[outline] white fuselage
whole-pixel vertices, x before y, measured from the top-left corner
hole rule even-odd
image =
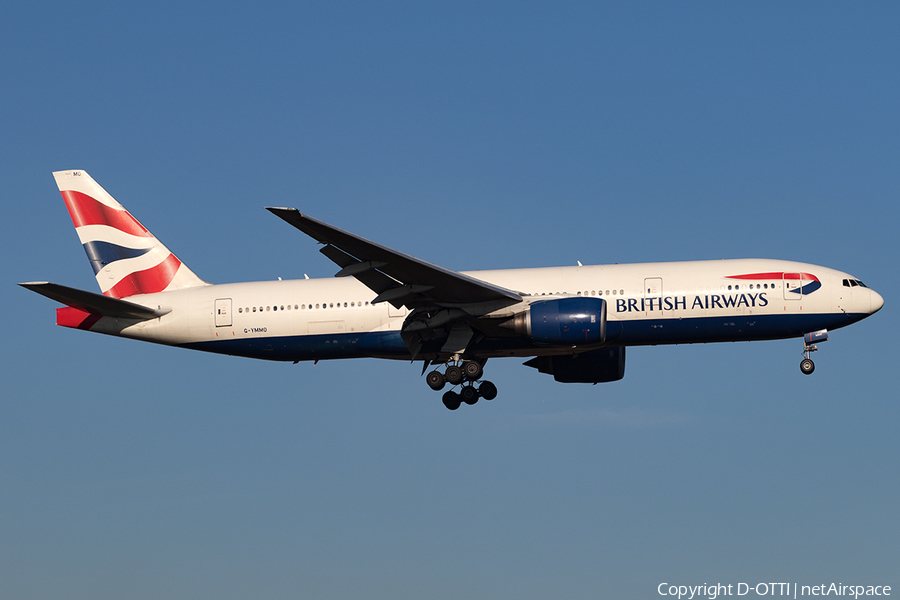
[[[831,330],[851,324],[878,310],[884,302],[876,292],[858,284],[850,275],[825,267],[779,260],[745,259],[733,260],[655,263],[476,271],[464,274],[521,293],[525,302],[481,316],[501,318],[522,310],[524,304],[548,299],[584,296],[601,298],[607,301],[608,346],[620,346],[791,338],[824,329]],[[385,358],[410,359],[410,355],[399,334],[408,310],[395,308],[388,303],[371,304],[376,294],[352,277],[221,284],[129,297],[128,301],[151,307],[171,308],[171,312],[154,320],[134,321],[104,317],[91,327],[93,331],[209,351],[276,360],[310,360],[369,356]],[[561,348],[537,344],[518,335],[481,343],[475,354],[483,359],[492,356],[531,356],[572,352],[572,346]]]

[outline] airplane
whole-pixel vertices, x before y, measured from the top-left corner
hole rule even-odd
[[[101,295],[45,281],[18,284],[66,305],[57,309],[57,325],[195,350],[260,359],[294,362],[368,357],[421,362],[427,385],[437,392],[450,385],[441,400],[449,410],[497,397],[497,386],[483,378],[486,360],[499,357],[529,358],[524,364],[561,382],[595,384],[623,379],[627,346],[803,338],[802,373],[811,375],[815,366],[809,355],[832,331],[864,319],[882,308],[884,299],[856,277],[830,268],[785,260],[747,259],[537,268],[461,272],[450,270],[357,236],[290,208],[270,207],[266,209],[323,245],[320,252],[340,267],[334,278],[210,284],[196,275],[82,169],[53,173],[100,287]]]

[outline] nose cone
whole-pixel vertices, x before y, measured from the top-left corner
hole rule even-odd
[[[883,307],[884,303],[882,296],[873,290],[870,289],[870,314],[873,314],[878,311]]]

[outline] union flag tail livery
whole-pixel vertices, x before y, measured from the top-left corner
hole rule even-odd
[[[118,299],[141,294],[148,294],[197,286],[207,285],[185,265],[92,178],[84,170],[57,171],[53,174],[84,249],[88,257],[103,295]]]
[[[103,295],[48,282],[30,282],[19,285],[66,305],[57,310],[57,325],[201,351],[277,361],[295,362],[369,357],[421,362],[427,385],[435,391],[448,387],[441,399],[450,410],[497,397],[496,385],[482,379],[488,358],[529,357],[525,365],[567,383],[614,382],[624,377],[627,346],[788,339],[802,340],[801,372],[811,374],[815,367],[809,355],[834,332],[880,311],[884,299],[850,274],[813,264],[771,259],[748,259],[515,269],[461,272],[450,270],[368,240],[286,207],[267,210],[323,245],[320,252],[340,267],[334,278],[215,284],[204,283],[84,171],[59,171],[54,176],[95,273]]]

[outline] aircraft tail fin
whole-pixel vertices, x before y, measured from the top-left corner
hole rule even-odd
[[[208,285],[184,264],[105,190],[84,171],[80,170],[56,171],[53,174],[92,267],[103,295],[117,299],[130,296],[198,286]]]

